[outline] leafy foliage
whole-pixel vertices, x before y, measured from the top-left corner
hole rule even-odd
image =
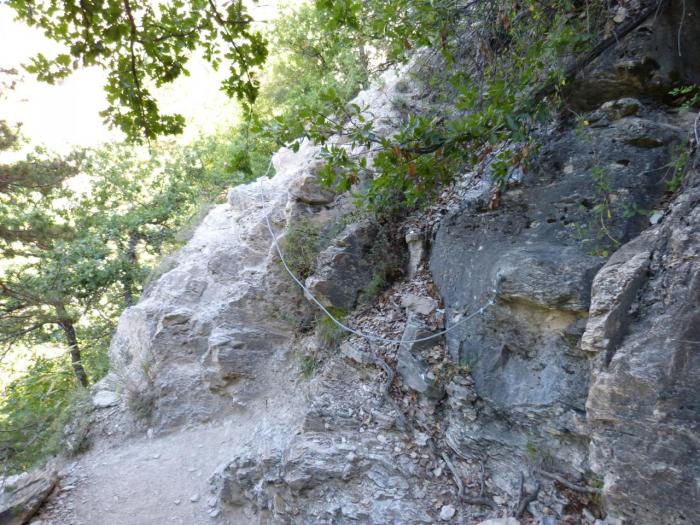
[[[69,361],[64,357],[56,359],[38,357],[26,374],[7,385],[3,394],[4,401],[0,405],[0,460],[10,472],[23,470],[28,468],[48,454],[58,452],[62,444],[64,426],[74,414],[76,407],[87,392],[75,389]]]
[[[328,109],[321,114],[309,115],[300,126],[312,140],[325,144],[324,153],[328,161],[324,175],[325,183],[349,190],[363,180],[367,182],[359,200],[376,209],[413,206],[427,201],[461,169],[482,160],[497,144],[510,143],[512,147],[499,151],[492,165],[493,177],[498,192],[506,188],[510,172],[515,168],[526,170],[538,121],[547,115],[552,101],[539,96],[541,86],[562,85],[566,59],[583,50],[591,38],[590,19],[596,15],[592,8],[577,7],[568,1],[486,2],[459,4],[446,0],[428,3],[414,0],[328,2],[318,0],[317,5],[331,12],[334,21],[387,44],[389,59],[408,58],[407,52],[415,47],[429,45],[443,52],[431,74],[452,88],[446,92],[453,101],[449,111],[406,114],[393,135],[379,133],[375,121],[364,106],[348,105],[331,88],[322,95]],[[341,145],[328,142],[328,138],[339,134],[349,137],[350,143]],[[458,73],[447,76],[439,74],[446,64]],[[479,24],[464,26],[464,19],[480,20]],[[465,40],[472,44],[469,49],[462,49]],[[359,156],[356,151],[363,148],[368,154]]]
[[[173,0],[156,4],[143,0],[67,0],[63,2],[22,0],[8,0],[8,5],[16,11],[19,18],[30,25],[40,27],[46,36],[64,45],[68,51],[49,58],[40,53],[34,58],[27,69],[41,80],[51,83],[63,78],[79,67],[98,66],[108,71],[108,78],[105,87],[109,106],[102,114],[109,123],[120,128],[132,139],[153,139],[160,135],[181,133],[185,119],[179,114],[162,114],[150,89],[173,81],[182,75],[188,75],[187,63],[195,49],[201,49],[204,57],[216,68],[224,61],[228,63],[228,76],[221,85],[225,93],[251,104],[257,96],[259,85],[253,71],[264,62],[267,55],[266,43],[260,33],[252,29],[252,22],[242,0],[229,1],[222,10],[214,0]]]

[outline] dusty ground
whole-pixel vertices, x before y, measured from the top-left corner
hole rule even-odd
[[[134,439],[115,449],[107,450],[100,448],[92,450],[64,469],[65,475],[57,493],[40,516],[42,524],[61,525],[94,525],[161,524],[166,523],[193,524],[215,523],[209,516],[209,477],[219,464],[231,456],[231,451],[242,438],[240,423],[230,419],[223,424],[178,432],[163,437]]]
[[[304,402],[304,383],[298,383],[299,374],[292,371],[299,359],[288,353],[272,359],[266,377],[259,378],[256,390],[260,395],[249,399],[245,407],[231,414],[225,419],[193,428],[182,428],[168,434],[154,436],[126,431],[123,415],[115,408],[97,411],[97,435],[90,450],[62,467],[60,485],[31,525],[160,525],[172,523],[190,525],[243,525],[256,522],[253,517],[227,511],[225,522],[217,515],[208,480],[220,464],[230,462],[247,443],[254,443],[262,449],[280,446],[297,425],[296,417],[303,412],[293,405]],[[131,439],[121,440],[123,435],[132,435]]]

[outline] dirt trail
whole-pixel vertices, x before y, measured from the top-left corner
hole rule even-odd
[[[230,460],[241,440],[241,425],[230,419],[223,424],[182,431],[152,439],[144,438],[126,442],[119,448],[90,451],[65,469],[66,474],[61,483],[61,490],[40,517],[48,525],[152,525],[168,523],[191,524],[212,524],[218,521],[209,517],[210,506],[209,477],[223,460]]]
[[[190,525],[243,525],[257,522],[254,516],[234,515],[229,508],[225,521],[215,513],[215,499],[210,491],[209,479],[221,464],[229,463],[247,447],[264,450],[282,447],[293,436],[303,412],[298,405],[305,403],[301,385],[293,377],[289,359],[272,362],[264,378],[259,378],[255,395],[248,398],[244,409],[216,422],[153,437],[143,436],[119,443],[113,440],[115,433],[108,439],[97,439],[92,449],[63,467],[60,487],[34,521],[32,525],[160,525],[172,523]],[[103,414],[102,419],[120,418],[113,408],[114,415]]]

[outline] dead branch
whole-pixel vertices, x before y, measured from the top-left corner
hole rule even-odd
[[[446,452],[442,452],[441,456],[450,471],[457,486],[458,498],[462,499],[464,492],[464,486],[462,481],[456,469],[451,460]]]
[[[519,500],[515,510],[514,517],[518,519],[522,518],[527,508],[530,503],[536,500],[539,493],[541,487],[538,481],[532,493],[528,494],[525,490],[524,485],[524,475],[525,474],[521,473],[520,477]]]
[[[545,471],[541,469],[536,469],[536,472],[546,478],[557,482],[569,489],[576,492],[591,494],[600,494],[602,493],[601,489],[596,488],[577,484],[571,482],[567,480],[563,477],[559,475]]]
[[[486,506],[494,510],[497,508],[495,502],[485,494],[485,471],[484,462],[481,461],[480,492],[478,496],[463,495],[460,500],[470,505]],[[460,451],[457,448],[446,436],[444,441],[447,445],[457,456],[466,461],[470,460]]]

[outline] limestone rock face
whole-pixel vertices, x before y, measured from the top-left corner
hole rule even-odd
[[[504,193],[500,209],[489,211],[479,196],[466,199],[460,208],[444,218],[434,238],[430,267],[445,302],[447,318],[454,322],[477,310],[495,296],[496,304],[482,315],[448,333],[447,340],[453,359],[470,367],[480,399],[476,407],[481,416],[472,423],[455,414],[448,431],[456,443],[478,453],[493,449],[498,472],[517,475],[517,459],[502,461],[502,457],[527,457],[526,449],[545,456],[557,470],[584,473],[587,469],[585,406],[589,386],[590,364],[586,353],[579,346],[591,300],[591,282],[604,262],[608,243],[629,240],[646,226],[645,216],[625,213],[627,207],[653,207],[664,191],[659,169],[669,161],[673,146],[683,138],[682,126],[657,110],[624,101],[606,106],[590,115],[590,126],[582,133],[574,129],[554,134],[542,152],[538,166],[524,177],[519,187]],[[618,111],[610,117],[611,108],[634,107],[634,111]],[[599,205],[605,197],[608,203],[604,210]],[[601,213],[605,214],[604,227],[600,224]]]
[[[651,2],[641,2],[650,7],[650,16],[627,36],[601,57],[583,69],[571,86],[571,101],[580,107],[591,109],[601,102],[627,96],[656,95],[664,96],[677,84],[700,84],[700,72],[697,67],[700,57],[700,41],[697,37],[697,26],[687,21],[700,19],[700,0],[687,0],[683,2],[672,2],[665,6]]]
[[[317,148],[307,143],[296,153],[283,149],[274,156],[275,177],[232,189],[227,204],[215,207],[196,230],[192,239],[177,255],[175,268],[165,274],[147,290],[139,303],[124,311],[110,349],[111,373],[105,383],[118,390],[131,406],[153,416],[154,427],[162,428],[209,419],[219,412],[229,410],[236,404],[245,404],[246,398],[255,392],[255,372],[275,352],[288,346],[293,334],[293,320],[303,317],[308,306],[301,295],[275,261],[265,217],[269,218],[276,235],[286,226],[288,216],[296,209],[287,190],[290,183],[305,174],[313,163]]]
[[[591,432],[591,466],[604,480],[604,497],[610,514],[635,525],[700,523],[698,478],[700,474],[700,325],[700,173],[695,173],[686,190],[673,204],[670,212],[663,221],[620,249],[594,280],[591,317],[585,333],[586,349],[594,354],[593,379],[586,405]]]
[[[311,174],[304,174],[292,182],[288,192],[297,200],[305,203],[314,205],[329,204],[335,199],[335,193],[323,187],[317,177]]]

